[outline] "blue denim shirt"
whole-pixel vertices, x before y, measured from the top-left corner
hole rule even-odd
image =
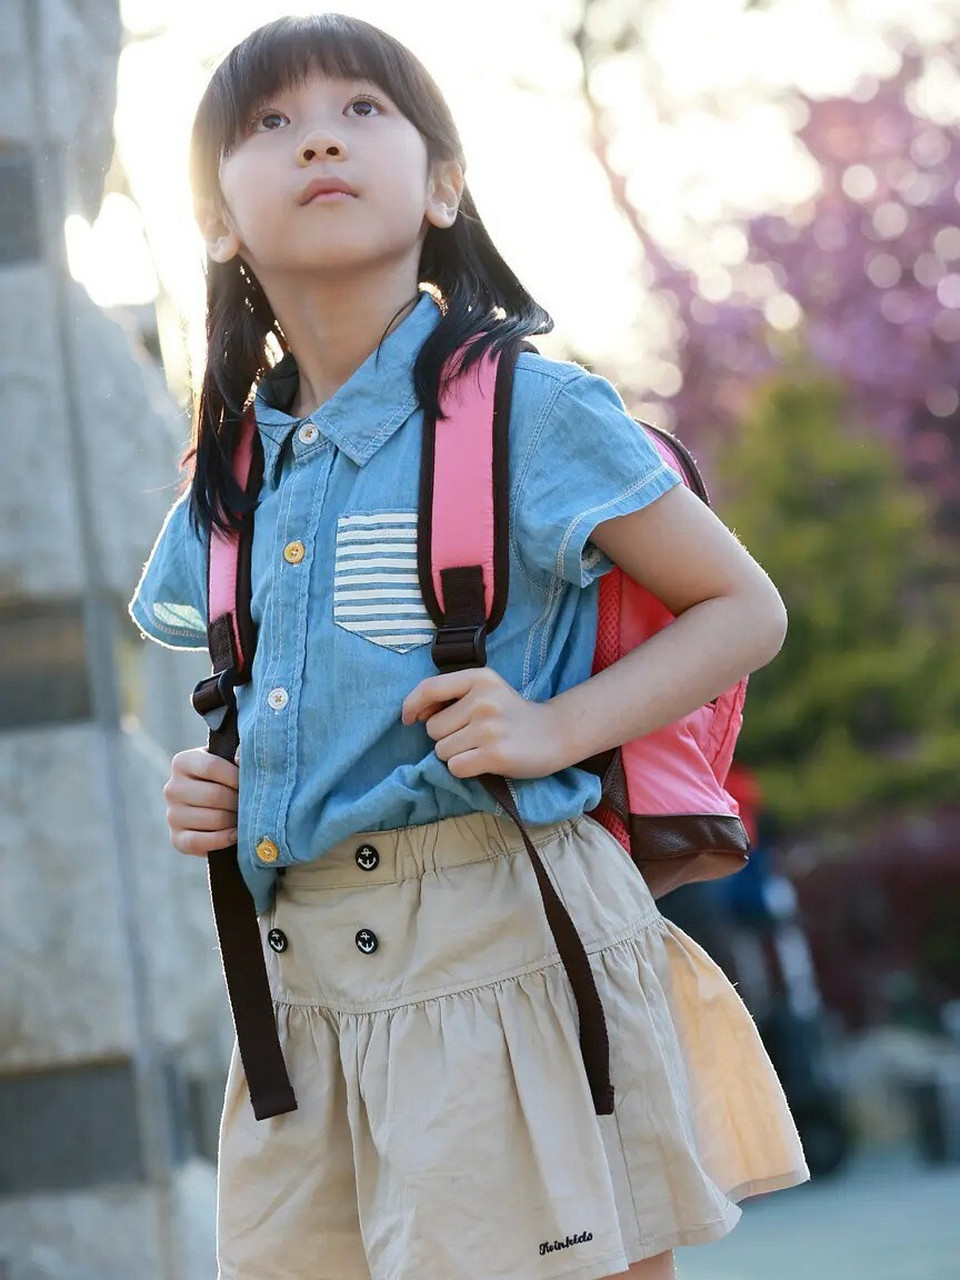
[[[422,418],[412,386],[413,360],[441,313],[426,292],[410,314],[332,397],[305,419],[285,413],[297,386],[296,360],[289,354],[259,383],[254,406],[266,458],[252,552],[252,615],[259,632],[251,682],[237,689],[240,750],[238,849],[241,868],[260,912],[271,903],[278,867],[315,858],[353,832],[417,825],[498,805],[475,779],[457,779],[437,756],[424,724],[402,725],[400,704],[419,681],[437,673],[431,659],[432,623],[420,599],[416,573],[416,529]],[[572,364],[523,352],[515,372],[510,427],[510,579],[506,615],[488,640],[488,663],[527,700],[544,701],[591,676],[600,578],[613,563],[587,540],[598,522],[640,509],[681,481],[629,416],[612,384]],[[206,545],[191,532],[185,495],[171,506],[128,608],[140,631],[163,645],[187,649],[206,648]],[[511,781],[521,815],[530,824],[578,816],[599,802],[599,779],[573,766],[547,777]]]

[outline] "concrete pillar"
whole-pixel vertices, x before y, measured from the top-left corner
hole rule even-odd
[[[187,704],[191,687],[210,667],[202,655],[167,653],[139,639],[124,609],[174,491],[182,418],[150,356],[67,275],[62,232],[67,213],[95,217],[113,147],[111,131],[121,30],[116,0],[3,0],[4,39],[0,47],[0,490],[0,960],[5,979],[0,1001],[0,1271],[5,1280],[214,1280],[212,1144],[231,1031],[202,863],[176,855],[169,844],[162,795],[172,750],[204,742],[203,726]]]

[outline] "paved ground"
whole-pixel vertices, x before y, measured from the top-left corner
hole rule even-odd
[[[854,1157],[840,1173],[796,1188],[742,1201],[743,1217],[731,1233],[719,1242],[676,1251],[678,1280],[960,1280],[960,1164],[930,1167],[908,1150],[890,1149]]]

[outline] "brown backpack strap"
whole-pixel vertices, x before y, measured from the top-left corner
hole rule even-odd
[[[610,1079],[609,1042],[604,1013],[587,954],[570,916],[557,892],[521,819],[505,779],[499,775],[483,774],[478,779],[503,807],[519,829],[535,873],[548,923],[573,992],[579,1018],[579,1043],[596,1114],[607,1115],[614,1111],[614,1088]]]
[[[295,1110],[297,1105],[280,1046],[255,905],[239,868],[236,843],[208,854],[208,879],[225,980],[236,1033],[239,1052],[255,1116],[259,1120]],[[250,618],[250,558],[253,530],[252,513],[238,535],[236,618],[224,612],[208,624],[208,643],[214,672],[195,686],[191,703],[208,725],[208,751],[233,763],[239,745],[235,684],[250,679],[256,633]],[[262,478],[262,452],[257,441],[246,489],[249,494],[258,491]],[[244,654],[236,653],[237,634],[245,645]],[[212,547],[208,554],[208,600],[209,593]]]
[[[507,595],[509,486],[506,462],[512,373],[517,353],[516,345],[500,356],[490,429],[494,432],[493,475],[470,477],[473,482],[493,484],[493,548],[483,548],[485,561],[494,565],[493,608],[489,617],[482,565],[476,564],[441,568],[443,605],[438,601],[433,581],[434,537],[432,518],[434,485],[443,485],[447,477],[435,474],[434,420],[425,418],[418,535],[418,568],[422,596],[438,628],[431,655],[440,671],[452,671],[483,666],[486,662],[486,635],[502,618]],[[477,779],[517,825],[533,867],[547,919],[577,1005],[581,1052],[596,1113],[602,1116],[613,1112],[614,1090],[610,1080],[608,1036],[604,1013],[586,951],[564,904],[556,890],[521,819],[505,778],[488,772]],[[456,430],[455,407],[451,410],[451,429]],[[459,460],[455,452],[446,456]]]

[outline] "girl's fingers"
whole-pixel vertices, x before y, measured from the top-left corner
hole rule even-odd
[[[433,718],[434,722],[429,729],[431,736],[442,737],[461,729],[470,722],[470,712],[466,705],[466,699],[451,703],[435,703],[426,708],[418,717],[425,723]]]
[[[171,842],[176,850],[189,856],[203,857],[218,849],[225,848],[236,842],[238,832],[234,829],[211,832],[190,830],[172,833]]]
[[[185,855],[202,857],[236,842],[239,768],[236,764],[222,759],[204,748],[194,748],[179,753],[173,757],[170,778],[162,789],[167,805],[167,820],[173,847]]]
[[[191,781],[175,791],[173,799],[178,802],[199,807],[221,809],[236,813],[238,806],[238,792],[228,786],[218,783]]]
[[[450,760],[452,756],[479,747],[476,732],[468,725],[443,737],[436,745],[434,749],[438,758],[445,762]]]
[[[454,705],[448,702],[435,702],[429,704],[420,711],[417,716],[417,720],[423,721],[440,712],[449,706]]]
[[[171,779],[183,781],[189,779],[222,785],[236,791],[238,787],[239,777],[239,769],[237,765],[201,748],[194,748],[176,754],[171,761]]]
[[[199,808],[218,809],[235,813],[238,807],[238,792],[225,785],[189,778],[171,778],[164,787],[163,794],[169,806],[194,807]]]
[[[230,830],[236,826],[236,812],[217,808],[206,808],[175,804],[168,806],[167,821],[171,828],[179,831],[188,830],[208,832]]]
[[[193,773],[187,775],[199,780],[205,781],[228,787],[236,792],[239,782],[239,768],[237,764],[223,759],[209,752],[204,752],[205,759],[202,766]]]

